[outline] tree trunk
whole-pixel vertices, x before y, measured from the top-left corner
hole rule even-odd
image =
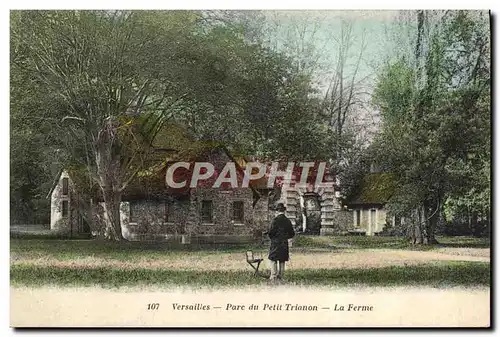
[[[491,211],[488,207],[486,214],[486,222],[488,237],[492,236],[491,235]]]
[[[473,230],[472,226],[471,215],[470,209],[467,205],[467,221],[469,233],[471,235],[473,234]]]
[[[106,215],[106,236],[116,241],[120,241],[123,239],[122,234],[120,216],[121,192],[121,182],[120,178],[121,174],[120,157],[119,153],[116,148],[116,125],[111,118],[100,133],[96,151],[97,174],[99,179],[99,184],[103,195],[104,203],[104,208]]]
[[[417,213],[417,223],[416,228],[417,230],[416,243],[421,244],[423,244],[424,232],[424,227],[422,226],[423,218],[424,215],[421,207],[418,207],[416,211]]]
[[[413,211],[407,226],[407,234],[411,244],[422,244],[422,240],[421,219],[420,209],[418,208],[414,210]]]
[[[104,201],[104,210],[106,214],[106,237],[119,242],[123,239],[122,234],[120,218],[121,189],[120,174],[120,158],[113,147],[113,129],[110,127],[102,133],[102,138],[96,153],[97,173]]]
[[[120,213],[121,195],[120,191],[110,188],[105,187],[100,189],[102,189],[104,200],[104,207],[107,217],[106,231],[109,235],[110,239],[117,241],[121,241],[123,239],[122,234],[120,217]]]
[[[123,239],[122,235],[121,226],[120,215],[121,193],[120,186],[116,179],[118,172],[117,172],[109,167],[104,172],[104,174],[100,174],[100,185],[104,201],[104,209],[106,216],[106,228],[105,232],[107,238],[117,241],[121,241]]]
[[[412,222],[409,226],[408,231],[409,237],[412,244],[437,244],[438,242],[435,237],[435,231],[437,223],[439,219],[439,210],[436,211],[436,208],[430,209],[427,207],[428,203],[427,202],[423,205],[418,207],[414,210],[414,218]],[[436,202],[436,207],[438,207]]]
[[[473,211],[470,216],[470,224],[472,235],[476,237],[479,237],[481,233],[481,229],[478,222],[478,213],[477,211]]]
[[[87,217],[87,221],[89,228],[91,237],[93,237],[95,232],[93,226],[92,227],[93,221],[93,210],[94,212],[93,200],[94,199],[90,198],[89,203],[89,205]]]
[[[423,211],[424,221],[423,220],[424,225],[423,240],[423,244],[434,244],[438,243],[435,237],[435,231],[438,219],[439,219],[439,210],[437,210],[438,205],[437,201],[432,209],[432,206],[430,209],[428,201],[424,203]],[[433,212],[430,215],[429,212]]]
[[[430,226],[430,222],[428,217],[429,217],[427,204],[425,201],[424,203],[421,210],[422,214],[421,225],[423,230],[422,233],[422,243],[425,244],[429,244]]]

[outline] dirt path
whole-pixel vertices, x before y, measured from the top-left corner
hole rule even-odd
[[[113,327],[204,327],[208,326],[293,327],[485,327],[490,325],[490,288],[450,288],[446,289],[403,287],[391,288],[322,288],[278,286],[274,287],[214,290],[187,289],[141,289],[135,288],[115,290],[96,288],[11,288],[10,299],[10,325],[17,327],[96,327],[100,326]],[[148,310],[149,303],[157,303],[156,310]],[[255,310],[249,310],[252,304]],[[182,310],[174,309],[184,306]]]
[[[466,261],[489,262],[490,249],[446,248],[442,248],[431,251],[386,250],[375,249],[371,250],[349,250],[330,252],[305,253],[301,252],[292,253],[288,266],[295,269],[320,268],[332,269],[369,268],[392,266],[402,266],[423,264],[439,261]],[[243,253],[220,253],[208,254],[191,254],[170,256],[166,259],[126,261],[92,257],[72,260],[59,260],[52,258],[38,258],[32,259],[11,257],[11,264],[26,263],[43,266],[80,267],[85,267],[156,268],[210,270],[241,270],[248,269]],[[264,253],[262,257],[267,258]]]

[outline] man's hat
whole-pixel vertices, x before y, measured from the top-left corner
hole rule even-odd
[[[278,203],[276,207],[276,210],[282,212],[284,212],[286,209],[283,203]]]

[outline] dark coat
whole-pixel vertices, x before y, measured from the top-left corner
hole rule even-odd
[[[280,214],[274,218],[270,226],[268,234],[271,241],[270,249],[268,259],[275,261],[289,261],[289,254],[288,239],[294,238],[295,233],[291,222],[284,214]]]

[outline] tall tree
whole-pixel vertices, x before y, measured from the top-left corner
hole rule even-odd
[[[360,156],[360,150],[366,147],[367,139],[362,136],[367,126],[360,123],[362,115],[366,114],[364,107],[370,96],[366,87],[366,75],[361,70],[364,60],[363,58],[367,43],[365,31],[361,29],[358,22],[339,13],[310,12],[306,15],[301,12],[286,11],[288,12],[272,12],[267,15],[265,30],[267,37],[267,45],[282,52],[293,60],[295,70],[309,77],[314,90],[310,94],[319,106],[312,111],[319,115],[314,117],[319,121],[316,127],[323,130],[321,142],[323,148],[330,148],[328,153],[322,152],[323,159],[328,159],[332,164],[330,169],[340,175],[354,161]]]
[[[99,186],[103,197],[108,221],[107,229],[114,240],[122,240],[119,212],[121,194],[139,170],[146,151],[161,123],[177,111],[177,106],[190,95],[189,77],[184,76],[184,68],[196,69],[197,55],[195,51],[197,14],[190,12],[73,11],[30,11],[12,13],[11,35],[13,59],[11,71],[29,74],[29,92],[43,98],[27,114],[51,123],[53,133],[65,147],[72,161],[80,162],[88,168],[89,175]]]
[[[465,182],[457,178],[457,166],[472,157],[483,158],[482,164],[475,168],[483,173],[481,166],[488,167],[489,149],[480,142],[488,138],[489,118],[489,64],[488,20],[479,13],[470,13],[460,11],[447,13],[434,22],[426,22],[426,16],[420,11],[416,17],[417,23],[415,57],[416,61],[403,57],[388,66],[380,76],[374,100],[381,110],[383,119],[383,130],[378,142],[380,154],[387,169],[397,173],[399,180],[398,190],[392,201],[391,207],[396,214],[414,214],[413,226],[418,227],[416,241],[428,244],[436,242],[434,235],[436,223],[442,215],[444,202],[458,191],[463,191],[472,175]],[[459,170],[462,179],[473,171]],[[431,34],[423,28],[434,24]]]
[[[230,11],[204,12],[205,37],[212,47],[212,52],[207,61],[207,69],[211,63],[215,69],[213,75],[222,78],[217,87],[208,87],[203,90],[205,99],[203,104],[182,117],[199,138],[204,139],[221,141],[238,153],[276,158],[303,157],[320,152],[323,147],[321,140],[323,135],[321,128],[318,128],[318,101],[311,96],[314,92],[311,77],[296,68],[295,60],[285,53],[267,48],[264,34],[251,33],[249,37],[248,32],[256,32],[262,15],[258,12],[243,13]]]
[[[349,162],[353,160],[352,155],[356,157],[360,155],[359,151],[352,151],[361,148],[365,148],[359,142],[363,143],[365,139],[359,139],[349,132],[349,123],[353,118],[361,113],[361,108],[366,98],[366,90],[363,86],[363,79],[359,79],[359,72],[361,63],[366,46],[365,34],[362,31],[360,44],[357,51],[353,55],[353,50],[355,46],[354,25],[353,21],[341,20],[340,35],[336,40],[337,44],[336,58],[333,75],[332,75],[328,85],[323,102],[323,107],[329,128],[332,132],[333,148],[332,154],[334,170],[337,174],[341,174],[349,165]],[[354,63],[349,61],[354,58]]]
[[[309,97],[311,90],[310,79],[295,71],[290,59],[259,45],[258,35],[249,36],[240,28],[249,22],[240,16],[224,15],[222,21],[199,12],[174,11],[30,11],[12,13],[11,31],[13,88],[16,100],[24,94],[28,99],[24,105],[17,104],[20,116],[43,127],[46,143],[62,151],[63,166],[84,166],[90,179],[88,185],[97,184],[103,197],[108,221],[107,228],[110,236],[121,241],[119,209],[122,193],[147,162],[155,136],[172,119],[186,126],[195,138],[221,142],[243,154],[302,156],[322,150],[321,130],[316,127],[316,120],[303,111],[314,111],[316,105]]]

